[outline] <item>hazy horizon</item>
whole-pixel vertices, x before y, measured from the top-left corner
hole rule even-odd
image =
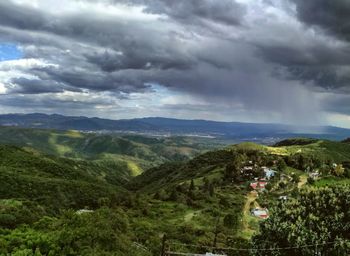
[[[0,114],[0,116],[3,115],[49,115],[49,116],[56,115],[67,117],[74,117],[92,118],[97,118],[107,120],[118,121],[123,120],[146,119],[170,119],[182,121],[203,121],[208,122],[229,123],[233,123],[250,124],[254,125],[255,124],[259,125],[259,124],[263,125],[290,126],[290,128],[294,128],[290,131],[296,134],[300,133],[301,134],[309,133],[310,134],[320,134],[324,133],[323,128],[328,127],[332,127],[344,129],[350,129],[345,127],[330,125],[298,125],[285,123],[271,122],[247,122],[234,120],[230,121],[226,121],[210,119],[187,118],[179,118],[168,116],[145,116],[126,118],[115,118],[111,117],[109,118],[105,118],[93,115],[89,116],[90,115],[74,115],[55,113],[51,113],[29,112],[27,113],[10,113]]]

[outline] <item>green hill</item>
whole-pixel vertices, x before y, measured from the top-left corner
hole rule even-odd
[[[199,179],[208,176],[215,176],[215,173],[222,172],[223,168],[234,156],[233,152],[229,150],[218,150],[209,152],[196,157],[192,160],[185,163],[174,163],[164,164],[148,170],[139,176],[134,178],[128,186],[132,189],[138,188],[144,190],[155,191],[167,186],[174,185],[193,179]]]
[[[280,196],[294,196],[301,187],[306,186],[308,176],[307,171],[319,170],[321,176],[317,182],[309,186],[319,186],[318,184],[332,181],[332,185],[349,183],[347,177],[350,172],[346,170],[341,176],[336,177],[334,166],[350,159],[350,147],[340,142],[318,140],[294,139],[289,142],[285,141],[281,145],[272,147],[250,143],[244,143],[230,146],[224,149],[208,152],[185,162],[166,164],[148,170],[130,182],[128,188],[143,194],[148,194],[159,201],[152,201],[151,205],[158,210],[162,209],[163,213],[154,222],[154,226],[164,226],[165,219],[183,221],[190,217],[191,222],[187,223],[195,230],[199,227],[204,233],[213,235],[213,220],[217,215],[222,217],[222,235],[231,240],[232,244],[224,244],[220,246],[250,246],[245,244],[253,235],[258,233],[260,220],[251,216],[250,210],[256,207],[273,206]],[[249,183],[253,181],[253,177],[263,177],[264,175],[261,169],[264,165],[276,171],[276,177],[269,181],[268,193],[262,193],[258,198],[250,193]],[[236,224],[234,229],[225,230],[225,216],[232,216],[232,222]],[[191,238],[198,244],[206,245],[208,237],[204,236],[200,239]],[[245,166],[252,166],[251,170],[242,171]],[[176,211],[180,204],[182,212]],[[167,212],[162,208],[168,207]],[[167,226],[168,231],[173,229]]]
[[[348,138],[342,141],[344,143],[350,143],[350,138]]]
[[[12,127],[0,127],[0,144],[4,144],[13,145],[26,148],[30,150],[34,149],[45,154],[74,159],[88,160],[97,165],[116,170],[116,175],[120,176],[124,179],[128,179],[143,172],[145,170],[159,165],[165,162],[187,160],[194,156],[199,154],[204,151],[218,147],[222,144],[214,140],[185,137],[157,138],[133,135],[98,134],[94,133],[84,133],[76,131],[66,131],[35,129],[28,129]]]
[[[57,152],[50,156],[28,147],[0,146],[0,254],[23,253],[29,249],[32,256],[36,250],[49,255],[59,255],[60,250],[73,255],[85,254],[98,255],[158,255],[161,248],[161,237],[166,233],[168,245],[174,250],[184,253],[205,253],[215,242],[218,247],[252,248],[252,240],[256,247],[272,248],[275,244],[260,233],[262,229],[274,234],[276,226],[278,233],[285,223],[293,223],[293,219],[287,215],[291,212],[302,215],[299,209],[292,209],[295,201],[304,206],[303,197],[314,198],[314,191],[329,191],[324,187],[349,185],[350,172],[347,163],[350,158],[350,144],[323,140],[291,139],[272,146],[268,146],[251,143],[243,143],[204,153],[189,159],[178,161],[171,161],[162,154],[164,161],[157,158],[162,164],[143,171],[133,164],[138,161],[145,161],[145,167],[153,157],[152,152],[159,152],[172,147],[176,149],[191,145],[193,150],[206,147],[186,138],[150,138],[138,136],[121,136],[82,134],[74,132],[56,132],[58,138],[54,145],[73,145],[75,156],[68,158],[59,157]],[[253,190],[250,183],[266,177],[262,167],[267,167],[276,173],[264,184],[265,188]],[[255,208],[267,209],[271,219],[267,221],[252,214]],[[135,177],[131,177],[129,172],[116,172],[116,158],[129,165],[119,170],[133,170]],[[316,220],[322,205],[317,204],[315,213],[312,206],[308,208],[309,219]],[[294,240],[280,235],[279,247],[293,246]],[[96,211],[78,214],[76,210],[88,207]],[[300,246],[310,242],[298,239],[301,232],[294,232]],[[311,180],[307,175],[316,171],[320,174]],[[337,205],[346,208],[349,203],[336,201]],[[333,203],[334,198],[328,198],[325,192],[327,205]],[[287,218],[282,221],[274,213],[279,213]],[[280,201],[281,196],[289,199],[286,204]],[[305,188],[309,189],[307,194],[300,192]],[[331,221],[321,223],[326,228]],[[45,133],[52,135],[53,131],[39,131]],[[344,224],[344,235],[349,231]],[[86,143],[83,148],[80,139]],[[197,247],[185,246],[189,243]],[[69,207],[74,210],[66,212]],[[293,233],[292,226],[288,232]]]
[[[294,168],[305,169],[309,163],[313,166],[315,164],[320,165],[323,163],[342,163],[350,160],[350,145],[344,143],[325,140],[305,139],[289,139],[281,142],[272,147],[251,143],[244,143],[233,145],[221,150],[213,151],[203,154],[185,163],[180,163],[164,164],[158,167],[152,168],[148,170],[140,176],[133,179],[130,184],[131,187],[139,187],[145,190],[155,190],[160,188],[169,186],[169,184],[178,183],[191,179],[202,178],[208,176],[220,176],[219,173],[223,174],[223,168],[229,163],[233,161],[239,155],[244,155],[244,158],[260,158],[260,166],[269,164],[268,162],[274,159],[282,159],[288,163]],[[300,161],[304,162],[300,164],[306,166],[298,166]]]
[[[46,156],[36,152],[32,152],[13,146],[8,146],[0,145],[0,199],[6,199],[27,200],[34,201],[41,205],[46,206],[50,210],[58,211],[64,208],[73,208],[77,209],[87,207],[98,207],[98,199],[106,197],[113,199],[118,192],[122,191],[120,187],[116,186],[118,182],[123,183],[122,178],[118,177],[113,180],[113,176],[108,176],[107,173],[112,171],[96,164],[80,160],[79,161],[51,156]]]
[[[275,149],[279,150],[281,154],[293,155],[296,154],[301,153],[306,156],[313,157],[318,157],[319,159],[332,161],[337,162],[341,162],[350,160],[350,144],[339,142],[327,140],[302,139],[292,139],[290,140],[286,140],[276,144]]]

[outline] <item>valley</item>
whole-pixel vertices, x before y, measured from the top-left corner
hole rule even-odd
[[[309,255],[304,246],[317,243],[325,245],[319,247],[322,252],[348,251],[348,214],[344,210],[349,206],[350,166],[350,145],[347,141],[339,142],[326,140],[297,138],[284,140],[269,146],[249,142],[231,145],[211,139],[182,137],[157,138],[135,135],[106,135],[68,131],[1,127],[0,132],[0,249],[0,254],[28,255],[160,255],[162,247],[162,237],[166,235],[166,250],[175,252],[190,253],[220,252],[229,255],[266,255],[265,249],[295,247],[295,255]],[[308,232],[296,226],[295,219],[306,216],[310,223],[318,218],[320,206],[332,204],[335,212],[330,211],[333,221],[309,227]],[[280,250],[279,255],[291,255],[286,251]],[[324,199],[315,204],[313,197]],[[292,228],[287,232],[280,229]],[[340,221],[346,225],[337,226]],[[308,205],[302,205],[306,202],[313,202]]]

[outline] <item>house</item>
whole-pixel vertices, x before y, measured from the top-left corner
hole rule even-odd
[[[286,195],[282,196],[279,196],[279,200],[285,201],[288,200],[288,196],[284,196]]]
[[[320,175],[319,171],[317,170],[315,171],[314,171],[310,173],[309,172],[309,177],[313,178],[314,179],[318,178]]]
[[[252,178],[253,176],[254,171],[253,173],[254,167],[252,166],[243,166],[245,167],[241,168],[240,172],[242,175],[243,176],[247,178]]]
[[[267,181],[261,180],[258,182],[258,185],[260,189],[264,189],[267,184]]]
[[[81,210],[77,210],[76,213],[76,214],[80,214],[78,215],[86,213],[90,213],[95,212],[93,210],[85,209],[79,209]]]
[[[268,180],[275,176],[276,171],[275,171],[271,169],[266,167],[262,167],[263,170],[265,174],[265,176]]]
[[[250,188],[251,186],[254,190],[261,189],[265,189],[265,187],[268,183],[267,181],[263,180],[258,180],[260,181],[255,181],[250,183]]]
[[[253,166],[244,166],[241,171],[241,172],[248,171],[252,171],[253,170]]]
[[[251,182],[250,184],[250,188],[251,187],[255,190],[256,190],[258,186],[258,182]]]
[[[253,216],[258,217],[263,219],[267,219],[269,216],[268,209],[266,208],[256,208],[251,211],[251,212]]]
[[[292,181],[292,177],[291,177],[287,175],[282,173],[280,177],[280,180],[285,181],[283,180],[288,181]]]

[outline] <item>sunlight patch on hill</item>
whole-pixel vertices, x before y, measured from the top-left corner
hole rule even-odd
[[[130,161],[127,161],[127,164],[129,171],[130,169],[131,175],[132,176],[134,177],[140,175],[142,173],[142,169],[135,163]]]
[[[54,133],[53,133],[51,134],[50,135],[48,141],[50,145],[51,145],[54,150],[55,148],[56,153],[61,156],[65,156],[64,155],[72,152],[72,148],[69,147],[64,145],[58,144],[57,141],[58,135]]]
[[[67,136],[71,138],[81,138],[85,137],[78,131],[74,130],[69,130],[64,134]]]

